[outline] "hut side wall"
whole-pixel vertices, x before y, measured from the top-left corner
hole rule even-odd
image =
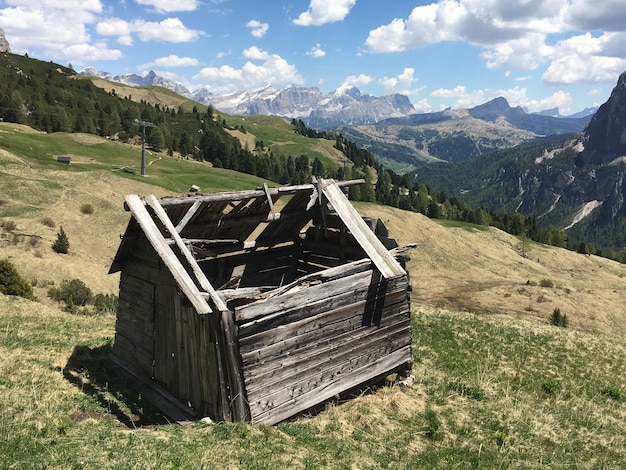
[[[113,353],[149,380],[153,375],[154,337],[155,288],[159,279],[166,278],[171,275],[163,273],[160,260],[152,250],[144,239],[145,243],[138,243],[133,253],[133,258],[126,262],[120,276],[119,305],[117,313]]]
[[[156,291],[155,311],[154,364],[153,379],[162,385],[182,403],[194,409],[199,414],[220,420],[227,419],[230,415],[224,380],[220,375],[220,354],[216,347],[217,342],[215,335],[219,328],[219,318],[215,315],[199,315],[175,286],[160,286]]]
[[[242,367],[252,422],[273,424],[318,404],[369,380],[411,365],[410,311],[407,292],[408,282],[406,275],[384,281],[369,268],[353,270],[343,277],[300,289],[260,302],[236,309],[235,316],[239,325],[239,344],[242,361]]]
[[[219,362],[223,354],[217,349],[220,342],[216,336],[220,334],[219,315],[199,315],[178,288],[174,279],[147,241],[143,239],[135,245],[132,258],[127,260],[121,272],[119,298],[113,354],[123,360],[146,383],[153,381],[164,388],[184,405],[190,405],[198,414],[219,420],[230,419],[229,404],[225,382]]]

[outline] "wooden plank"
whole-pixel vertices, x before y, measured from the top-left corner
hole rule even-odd
[[[240,346],[246,348],[259,340],[264,343],[272,343],[279,334],[285,330],[294,335],[298,334],[301,328],[307,328],[310,324],[312,328],[321,327],[325,322],[325,315],[329,312],[334,312],[346,306],[353,309],[361,302],[366,302],[369,291],[368,284],[348,291],[342,291],[328,298],[301,305],[294,304],[288,309],[276,311],[275,313],[241,324],[239,330]]]
[[[355,262],[305,275],[294,281],[265,294],[263,301],[268,301],[276,297],[287,295],[293,292],[315,285],[326,282],[330,282],[357,274],[368,270],[371,264],[369,259],[355,261]],[[247,321],[262,315],[264,310],[268,313],[272,313],[271,308],[260,304],[256,304],[247,309],[243,308],[237,309],[236,314],[237,321]],[[283,306],[278,310],[283,310],[287,307]],[[259,308],[261,312],[256,311]]]
[[[168,231],[176,243],[178,248],[185,258],[191,267],[193,272],[201,287],[210,294],[212,300],[217,310],[222,311],[227,310],[226,305],[206,277],[193,256],[188,247],[183,240],[157,199],[154,195],[149,195],[146,200],[152,208],[159,219]]]
[[[247,398],[245,391],[244,382],[239,350],[238,349],[236,329],[233,312],[226,310],[221,312],[221,320],[220,324],[224,339],[224,346],[226,366],[226,374],[229,385],[229,403],[231,410],[232,421],[248,421],[250,416]]]
[[[312,357],[306,362],[300,362],[306,366],[285,366],[271,370],[264,369],[261,374],[253,374],[256,370],[246,371],[246,380],[251,411],[254,412],[270,403],[276,405],[285,400],[293,399],[297,395],[301,395],[332,379],[341,377],[355,368],[368,362],[370,363],[399,349],[410,346],[410,339],[409,326],[405,324],[389,330],[388,334],[382,339],[363,337],[359,343],[348,340],[342,343],[334,342],[330,348]],[[320,354],[324,355],[326,359],[320,358]]]
[[[362,334],[370,336],[384,334],[385,328],[394,327],[398,324],[410,321],[409,307],[405,302],[385,307],[385,312],[390,316],[389,321],[378,326],[364,325],[362,319],[364,301],[356,303],[344,305],[335,309],[329,314],[320,314],[310,318],[303,319],[288,325],[274,329],[275,336],[260,334],[246,339],[246,343],[241,345],[242,363],[249,366],[258,361],[267,363],[270,368],[273,361],[276,368],[293,364],[298,365],[298,360],[293,357],[301,352],[305,354],[307,350],[317,348],[311,344],[323,343],[327,341],[333,342],[335,338],[343,338],[349,341],[349,337],[342,336],[347,332],[351,332],[357,337]]]
[[[339,378],[330,381],[317,388],[295,398],[291,401],[285,402],[266,411],[252,415],[252,423],[264,423],[270,425],[275,424],[311,407],[321,403],[336,395],[382,375],[405,363],[410,355],[410,347],[405,347],[375,361],[364,365]]]
[[[264,335],[260,335],[240,347],[241,356],[244,367],[260,361],[273,361],[280,363],[280,357],[283,353],[292,356],[296,351],[303,351],[309,348],[315,348],[318,343],[326,341],[333,341],[347,332],[351,332],[362,328],[370,330],[371,326],[363,327],[362,318],[365,300],[353,304],[348,304],[327,312],[295,322],[284,328],[276,328],[274,336],[269,338]],[[386,312],[390,318],[386,318],[387,322],[382,328],[403,320],[410,318],[408,305],[388,306]],[[375,333],[372,329],[368,334],[378,334],[381,330]]]
[[[277,296],[252,304],[248,305],[236,310],[236,318],[242,328],[249,327],[253,322],[261,323],[277,316],[284,316],[284,312],[296,308],[303,308],[311,304],[323,302],[328,298],[351,292],[368,285],[372,275],[372,271],[364,271],[335,282],[316,283],[290,293]]]
[[[176,230],[179,234],[182,231],[196,213],[203,203],[197,199],[187,211],[184,216],[176,226]]]
[[[321,180],[320,184],[322,192],[355,238],[359,243],[384,277],[389,278],[406,275],[405,271],[396,260],[388,251],[373,232],[369,228],[362,218],[350,203],[343,193],[338,185],[332,180]]]
[[[121,333],[116,333],[114,341],[113,353],[119,357],[134,365],[148,376],[152,376],[152,351],[148,351],[138,345],[134,340]]]
[[[212,311],[206,300],[200,294],[200,292],[191,278],[171,249],[166,242],[165,239],[150,216],[143,202],[135,195],[128,195],[125,200],[133,215],[140,225],[151,244],[178,283],[179,287],[200,314],[210,313]]]
[[[249,199],[262,197],[265,198],[267,193],[261,188],[260,190],[230,191],[208,194],[199,196],[185,197],[179,197],[163,198],[160,202],[163,207],[188,203],[191,198],[205,202],[228,201],[235,201],[245,199]],[[312,184],[297,185],[269,188],[269,192],[271,196],[276,196],[292,194],[299,192],[308,191],[312,192],[316,187]],[[353,185],[366,183],[364,179],[358,179],[354,180],[343,181],[336,183],[341,187],[348,187]]]
[[[275,220],[276,213],[274,209],[274,205],[273,203],[272,196],[269,191],[269,188],[266,182],[265,184],[264,182],[263,187],[267,200],[267,202],[269,206],[271,214],[270,213],[271,220]]]
[[[294,291],[289,295],[281,296],[247,305],[235,310],[236,318],[240,319],[239,332],[240,344],[246,344],[250,341],[247,337],[257,334],[267,334],[271,337],[271,330],[281,325],[290,323],[363,300],[373,301],[378,290],[377,285],[371,283],[372,271],[357,274],[349,278],[307,287],[300,291]],[[394,301],[406,301],[406,278],[399,278],[397,282],[389,283],[382,305],[384,307],[387,301],[387,296]],[[249,311],[253,307],[258,307],[249,314],[241,315],[245,311]]]
[[[388,344],[396,334],[398,340],[404,339],[404,344],[411,344],[410,317],[407,310],[393,309],[394,321],[383,327],[362,326],[355,316],[348,318],[339,325],[336,331],[332,331],[333,323],[327,323],[324,336],[313,330],[295,337],[283,336],[281,342],[266,346],[259,344],[258,352],[246,354],[243,361],[246,382],[250,382],[248,388],[249,395],[267,385],[273,389],[280,388],[282,382],[287,385],[301,377],[314,374],[336,361],[348,361],[349,355],[358,355],[366,352],[377,344]],[[356,352],[356,348],[363,348]]]
[[[166,390],[159,386],[148,377],[138,371],[130,364],[126,361],[113,355],[112,360],[122,373],[128,377],[128,382],[132,384],[146,399],[173,421],[183,423],[199,418],[198,414],[181,403]]]

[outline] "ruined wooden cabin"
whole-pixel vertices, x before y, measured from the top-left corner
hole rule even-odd
[[[193,419],[207,416],[218,421],[247,421],[274,424],[358,386],[394,373],[408,374],[412,365],[408,276],[403,266],[403,252],[381,221],[361,218],[341,189],[360,181],[318,180],[315,184],[164,198],[127,196],[125,205],[132,215],[109,272],[121,272],[113,356],[118,364],[145,388],[144,393],[174,419]]]

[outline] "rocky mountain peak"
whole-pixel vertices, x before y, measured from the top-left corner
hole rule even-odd
[[[511,109],[507,100],[503,97],[498,97],[480,105],[476,106],[470,110],[470,115],[475,118],[486,120],[494,120],[506,114]]]
[[[626,156],[626,71],[620,75],[615,87],[612,92],[610,97],[598,110],[585,129],[583,142],[585,150],[582,154],[584,163],[599,164],[609,163],[619,157]]]
[[[2,53],[6,52],[11,53],[11,51],[9,43],[2,28],[0,28],[0,53]]]

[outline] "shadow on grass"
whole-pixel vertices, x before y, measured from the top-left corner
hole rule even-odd
[[[171,423],[168,419],[145,400],[139,392],[131,388],[111,359],[112,347],[109,343],[93,348],[84,345],[76,346],[62,371],[64,377],[84,393],[96,399],[100,406],[121,423],[132,429],[145,426]]]

